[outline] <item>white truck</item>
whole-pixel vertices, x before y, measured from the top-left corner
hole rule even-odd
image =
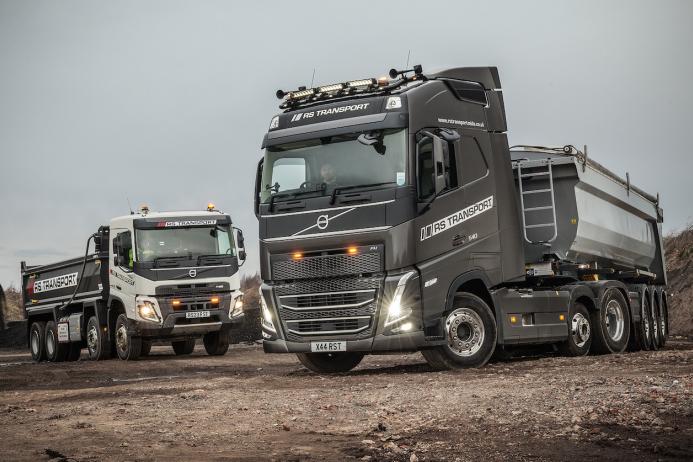
[[[202,337],[208,355],[223,355],[228,350],[230,329],[240,325],[243,315],[243,303],[238,268],[246,258],[242,231],[234,227],[230,216],[217,210],[210,203],[205,211],[151,213],[145,205],[139,212],[112,219],[109,226],[101,226],[87,241],[85,256],[46,265],[30,266],[21,262],[25,316],[28,321],[28,345],[34,361],[47,360],[53,362],[79,359],[82,348],[87,348],[89,359],[100,360],[116,355],[122,360],[133,360],[148,354],[154,342],[170,341],[176,355],[193,353],[196,338]],[[89,252],[90,240],[94,240],[94,252]]]

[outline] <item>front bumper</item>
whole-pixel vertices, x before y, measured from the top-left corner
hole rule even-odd
[[[187,320],[185,312],[173,313],[167,315],[162,324],[142,320],[138,321],[131,320],[128,331],[130,336],[137,336],[145,338],[171,338],[202,335],[211,332],[230,329],[241,324],[244,317],[242,313],[232,318],[228,317],[228,310],[221,309],[219,310],[209,310],[210,314],[209,318],[199,318],[192,320]]]
[[[425,346],[429,345],[426,341],[423,331],[416,331],[401,334],[387,335],[379,334],[372,338],[360,340],[347,340],[346,350],[356,352],[380,353],[398,351],[406,352],[409,351],[416,351]],[[263,340],[263,350],[267,353],[302,353],[311,351],[311,344],[309,341],[305,342],[288,342],[281,339]],[[335,338],[330,341],[339,341],[339,338]]]

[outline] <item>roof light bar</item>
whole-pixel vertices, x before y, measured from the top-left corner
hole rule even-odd
[[[341,83],[337,83],[339,84],[335,84],[319,87],[318,89],[318,93],[326,93],[337,92],[343,90],[345,85]]]
[[[351,81],[347,82],[347,86],[351,88],[366,87],[374,86],[377,85],[377,80],[372,78],[370,79],[364,79]]]

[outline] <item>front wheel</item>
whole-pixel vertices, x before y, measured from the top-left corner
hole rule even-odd
[[[443,319],[447,344],[430,349],[422,350],[422,354],[430,366],[435,370],[458,369],[476,367],[480,367],[486,364],[494,352],[497,340],[497,328],[494,316],[489,306],[478,296],[468,293],[463,293],[456,296],[454,300],[454,309]]]
[[[29,343],[32,359],[37,362],[43,361],[45,358],[45,322],[41,321],[32,323],[29,336]]]
[[[140,357],[142,344],[142,339],[139,337],[130,336],[128,332],[128,319],[125,314],[120,314],[116,320],[115,329],[115,342],[116,352],[119,358],[123,360],[135,360]]]
[[[567,340],[559,346],[562,353],[569,356],[583,356],[588,354],[592,343],[592,329],[589,312],[585,306],[579,302],[575,302],[571,307],[569,314],[569,336]]]
[[[229,336],[227,331],[217,331],[215,332],[209,332],[203,336],[203,341],[205,349],[208,354],[213,356],[218,355],[224,355],[227,351],[229,347]]]
[[[353,369],[362,361],[364,354],[355,352],[337,352],[333,353],[297,353],[298,359],[305,367],[314,372],[319,373],[332,373],[347,372]]]

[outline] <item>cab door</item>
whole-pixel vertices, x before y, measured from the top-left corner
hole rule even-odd
[[[133,232],[129,229],[111,229],[111,236],[110,275],[109,280],[111,300],[116,299],[121,301],[125,308],[127,316],[132,319],[136,317],[135,308],[136,289],[135,285],[134,262],[136,257],[133,242]]]

